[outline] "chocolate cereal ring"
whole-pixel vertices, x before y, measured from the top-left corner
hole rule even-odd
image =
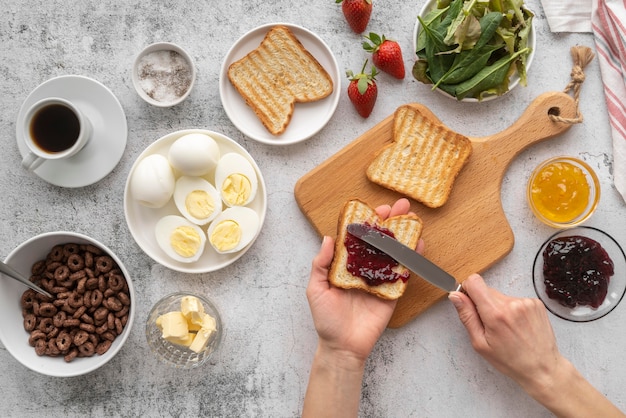
[[[72,343],[72,339],[70,335],[67,331],[61,331],[57,337],[56,340],[57,348],[62,351],[65,351],[70,349]]]
[[[77,309],[84,305],[83,300],[83,296],[75,292],[73,292],[67,300],[69,305],[70,306]],[[41,311],[41,306],[40,309]]]
[[[63,245],[63,254],[66,259],[70,257],[71,255],[79,253],[80,249],[78,244],[74,244],[70,243],[71,244],[67,244]]]
[[[46,268],[45,271],[47,272],[54,273],[54,272],[58,267],[62,265],[61,261],[53,261],[46,264]]]
[[[89,303],[92,308],[96,308],[100,306],[102,304],[103,300],[103,293],[98,289],[96,289],[91,292],[90,299]]]
[[[112,344],[112,342],[108,340],[106,340],[101,342],[97,345],[95,350],[97,354],[102,355],[108,351]]]
[[[86,277],[87,275],[84,269],[83,270],[79,270],[75,272],[68,276],[71,281],[76,281]]]
[[[74,360],[78,355],[78,348],[74,347],[72,347],[66,355],[65,353],[64,360],[69,363]]]
[[[120,274],[111,274],[108,279],[108,283],[109,287],[110,288],[116,292],[117,292],[121,291],[124,287],[125,281],[124,277]]]
[[[88,279],[85,285],[85,288],[88,290],[93,290],[98,288],[98,278],[94,277]]]
[[[39,315],[43,317],[50,318],[52,318],[57,312],[57,308],[51,303],[45,302],[47,303],[41,303],[39,307]]]
[[[75,272],[84,269],[85,265],[84,264],[84,259],[78,254],[72,254],[67,260],[67,265],[72,272]]]
[[[87,251],[87,252],[84,253],[85,263],[86,268],[87,268],[91,269],[94,265],[94,258],[93,253]]]
[[[64,326],[64,323],[67,318],[67,316],[66,312],[62,311],[58,311],[53,317],[53,323],[55,327],[59,327],[60,328]]]
[[[47,257],[47,260],[53,261],[57,261],[58,262],[63,260],[63,246],[61,245],[57,245],[52,248]]]
[[[106,307],[102,306],[101,306],[97,309],[96,309],[93,316],[95,321],[106,321],[109,311]]]
[[[36,341],[41,339],[45,340],[46,336],[47,335],[43,332],[37,329],[35,329],[35,330],[31,332],[29,337],[28,344],[35,347]]]
[[[55,269],[54,274],[54,279],[58,281],[65,281],[70,275],[70,271],[68,266],[66,265],[60,265]]]
[[[44,334],[48,334],[50,332],[55,328],[51,318],[42,318],[39,322],[38,329],[44,333]]]
[[[100,273],[108,273],[113,268],[115,264],[114,260],[110,257],[105,255],[106,256],[100,256],[96,258],[95,263],[96,271]]]
[[[79,355],[80,355],[84,357],[89,357],[93,356],[95,352],[95,348],[94,344],[88,341],[83,344],[79,346],[78,345]]]
[[[101,255],[103,252],[100,248],[90,244],[86,244],[83,248],[84,248],[84,251],[91,253],[95,255]]]
[[[30,332],[34,330],[37,326],[37,319],[34,314],[30,313],[26,315],[25,314],[23,322],[24,328],[27,332]]]
[[[25,309],[32,309],[33,305],[33,303],[36,299],[35,297],[36,293],[34,290],[28,289],[22,294],[21,301],[21,307]]]
[[[73,344],[76,346],[80,346],[89,341],[89,333],[83,330],[79,330],[74,336],[73,340]]]
[[[31,273],[32,275],[37,276],[42,275],[45,270],[45,260],[40,260],[33,264],[31,268]]]
[[[41,356],[45,355],[48,347],[48,345],[45,339],[37,339],[34,344],[36,355]]]

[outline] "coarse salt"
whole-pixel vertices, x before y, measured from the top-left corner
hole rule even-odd
[[[192,73],[190,65],[184,57],[176,51],[168,50],[159,50],[147,54],[139,60],[137,72],[140,86],[145,93],[154,100],[165,103],[173,102],[179,99],[188,91],[191,85],[192,77]]]

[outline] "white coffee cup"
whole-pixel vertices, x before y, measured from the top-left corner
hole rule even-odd
[[[30,151],[22,161],[22,166],[31,172],[48,160],[58,160],[68,158],[79,152],[88,142],[92,134],[92,126],[87,117],[81,112],[79,108],[69,101],[61,98],[46,98],[35,103],[27,111],[24,120],[24,140]]]

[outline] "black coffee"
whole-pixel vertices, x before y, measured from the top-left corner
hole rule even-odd
[[[61,104],[52,104],[42,108],[35,113],[30,126],[30,134],[36,145],[44,151],[52,153],[65,151],[73,146],[79,137],[80,129],[80,124],[77,116],[71,109]]]

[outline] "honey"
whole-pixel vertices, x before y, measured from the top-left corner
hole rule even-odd
[[[536,211],[548,220],[557,223],[566,223],[574,220],[584,214],[589,204],[591,190],[585,171],[579,166],[570,162],[559,160],[548,164],[539,169],[531,181],[529,196]]]

